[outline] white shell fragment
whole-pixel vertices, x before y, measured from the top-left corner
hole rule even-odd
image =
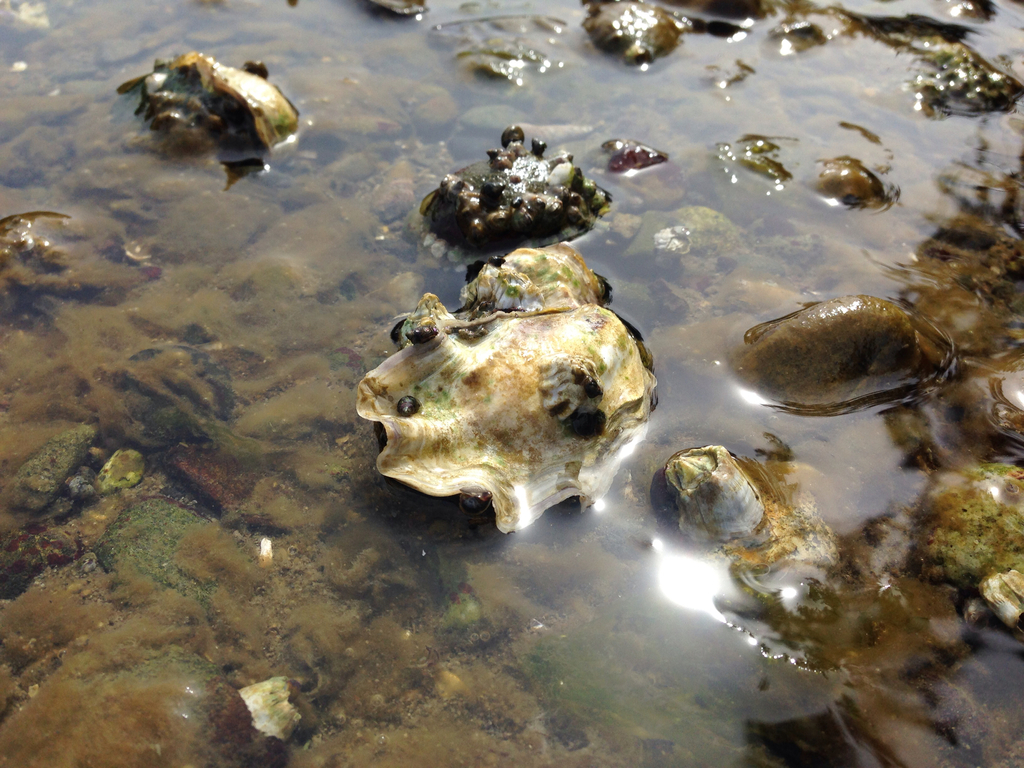
[[[376,460],[379,472],[432,496],[448,496],[482,490],[491,494],[498,528],[507,533],[527,526],[548,507],[576,495],[587,505],[608,491],[620,461],[645,434],[656,379],[644,365],[638,345],[618,316],[598,305],[607,292],[603,280],[589,270],[576,250],[564,244],[541,249],[523,249],[487,263],[463,292],[464,306],[453,315],[430,293],[393,335],[403,349],[364,377],[357,392],[358,415],[382,424],[388,441]],[[399,401],[415,403],[400,414]]]
[[[284,677],[274,677],[267,680],[242,688],[239,692],[251,714],[255,728],[266,735],[275,737],[283,741],[289,738],[302,716],[289,701],[290,688],[288,679]]]
[[[1024,611],[1024,575],[1015,570],[1009,570],[1005,572],[994,574],[984,579],[980,585],[980,592],[992,610],[1006,626],[1012,629],[1018,629],[1021,615]]]
[[[272,542],[268,537],[263,537],[260,542],[258,560],[260,566],[265,568],[271,566],[273,562],[273,549]]]

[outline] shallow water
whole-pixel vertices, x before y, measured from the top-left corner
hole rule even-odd
[[[0,765],[235,765],[257,758],[221,748],[225,730],[188,713],[222,706],[212,693],[194,695],[195,666],[160,659],[198,656],[235,689],[279,674],[297,681],[301,724],[278,759],[290,765],[1006,766],[1019,764],[1021,645],[1000,627],[969,625],[962,616],[964,594],[920,577],[914,564],[869,568],[864,523],[885,515],[903,521],[939,471],[987,459],[1020,460],[1022,440],[972,416],[970,395],[917,392],[901,404],[932,423],[934,450],[925,458],[894,440],[894,402],[824,417],[792,413],[752,396],[730,373],[729,359],[748,328],[836,295],[865,294],[907,302],[954,341],[961,378],[1014,349],[1021,335],[1012,299],[985,291],[984,275],[920,260],[921,245],[965,210],[1011,241],[1021,235],[1018,190],[1024,122],[1012,108],[930,117],[906,82],[922,67],[917,54],[848,28],[836,10],[780,3],[730,37],[688,33],[675,51],[641,70],[593,47],[581,26],[586,10],[572,3],[434,2],[423,18],[398,18],[352,1],[116,3],[46,2],[47,28],[32,27],[0,8],[0,216],[46,209],[72,218],[38,225],[67,255],[68,268],[53,278],[0,275],[0,484],[48,438],[73,424],[96,424],[94,469],[116,448],[138,447],[147,458],[147,478],[134,489],[65,508],[54,524],[90,550],[119,512],[142,499],[163,495],[215,522],[185,539],[173,562],[211,587],[205,603],[165,590],[132,569],[51,568],[0,611]],[[585,511],[568,501],[511,536],[467,522],[456,506],[389,487],[376,473],[373,429],[355,415],[354,384],[393,350],[387,332],[426,290],[456,307],[465,266],[432,254],[405,232],[421,200],[446,173],[481,159],[512,121],[564,150],[614,198],[610,214],[574,244],[614,288],[613,308],[643,331],[656,362],[660,401],[646,440],[624,464],[608,497]],[[712,442],[750,458],[786,445],[797,465],[788,479],[813,496],[822,519],[843,538],[844,568],[812,578],[796,569],[732,577],[657,520],[647,499],[651,475],[676,450]],[[174,152],[143,127],[116,86],[189,49],[203,51],[232,66],[258,58],[301,114],[297,139],[272,150],[264,170],[230,182],[217,156]],[[130,399],[149,385],[217,423],[212,439],[238,487],[211,499],[173,468],[173,440],[156,440]],[[686,206],[711,207],[742,230],[744,245],[727,264],[657,264],[650,249],[629,252],[640,219]],[[565,22],[530,38],[553,64],[524,70],[521,84],[472,72],[448,23],[540,12]],[[986,21],[942,0],[843,3],[846,11],[875,16],[922,15],[968,27],[970,47],[1006,73],[1024,80],[1024,5],[998,0]],[[900,193],[888,208],[856,209],[829,202],[814,189],[821,159],[855,156]],[[631,137],[669,153],[671,161],[627,177],[608,173],[601,143]],[[728,157],[748,134],[772,137],[791,180],[768,179]],[[225,370],[235,402],[209,418],[218,391],[174,345],[192,345]],[[770,31],[786,20],[814,20],[831,40],[788,55]],[[153,348],[172,348],[166,363],[129,359]],[[273,540],[273,565],[255,564],[262,537]],[[3,528],[25,526],[23,513],[3,512]],[[709,21],[711,12],[677,9]]]

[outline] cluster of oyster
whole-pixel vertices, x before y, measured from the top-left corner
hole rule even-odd
[[[568,152],[562,152],[545,159],[546,142],[533,138],[529,151],[525,146],[525,137],[522,128],[510,125],[503,133],[501,139],[502,148],[488,151],[488,160],[475,163],[443,178],[438,188],[425,197],[420,208],[433,235],[453,245],[465,244],[478,249],[497,243],[542,245],[548,242],[570,240],[588,231],[609,206],[610,195],[585,176]]]
[[[524,249],[487,261],[462,291],[463,307],[451,314],[434,294],[425,294],[416,309],[396,326],[391,336],[401,350],[365,376],[358,386],[357,413],[381,425],[387,441],[376,461],[379,472],[432,496],[458,496],[465,512],[479,513],[492,503],[498,528],[506,533],[525,527],[550,506],[577,495],[586,506],[607,492],[621,459],[646,433],[648,417],[655,403],[655,381],[647,351],[622,320],[602,306],[609,294],[606,282],[587,267],[579,253],[565,243],[541,249]]]

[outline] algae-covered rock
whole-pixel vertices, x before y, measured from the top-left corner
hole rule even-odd
[[[984,579],[991,575],[1012,570],[1024,571],[1024,469],[1006,464],[983,464],[962,473],[945,475],[928,495],[924,505],[928,515],[922,538],[921,548],[925,559],[924,573],[934,579],[965,588],[977,588]]]
[[[100,494],[108,494],[120,490],[133,487],[141,482],[145,469],[145,460],[139,452],[131,449],[122,449],[115,452],[104,465],[100,471],[96,481],[96,487]]]
[[[225,430],[222,423],[230,419],[236,402],[229,372],[206,352],[183,344],[145,349],[131,356],[120,376],[128,422],[124,427],[126,435],[134,442],[145,447],[163,447],[180,442],[206,442]]]
[[[67,565],[82,556],[83,550],[81,543],[61,531],[36,523],[0,536],[0,599],[13,599],[26,590],[34,578],[48,567]]]
[[[206,606],[216,585],[213,581],[202,582],[180,568],[175,557],[182,539],[192,528],[209,524],[189,511],[165,499],[156,498],[144,501],[122,512],[101,537],[94,550],[101,565],[108,571],[131,570]]]
[[[40,512],[58,495],[65,481],[85,459],[88,451],[97,434],[95,427],[88,425],[82,425],[62,432],[49,440],[19,469],[7,491],[7,501],[11,507],[32,512]]]

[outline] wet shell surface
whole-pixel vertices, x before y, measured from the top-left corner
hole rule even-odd
[[[722,446],[712,445],[682,451],[672,456],[665,466],[663,480],[659,472],[652,486],[652,499],[667,500],[678,515],[680,530],[689,537],[717,545],[722,553],[735,562],[755,566],[764,566],[783,561],[798,562],[824,568],[834,565],[839,557],[834,532],[820,519],[813,498],[805,492],[787,493],[773,481],[770,472],[756,461],[737,458]]]
[[[711,540],[724,541],[753,533],[764,517],[764,507],[759,494],[748,480],[732,455],[722,445],[685,450],[672,456],[666,465],[666,480],[674,492],[680,516],[680,528],[704,535]]]
[[[586,267],[578,253],[564,244],[543,249],[524,249],[485,264],[463,293],[464,307],[452,315],[432,293],[424,296],[416,310],[392,334],[402,349],[359,382],[357,413],[384,426],[387,442],[377,459],[378,471],[429,495],[486,498],[490,493],[499,529],[507,533],[527,526],[547,508],[575,495],[586,505],[607,492],[620,461],[645,434],[656,379],[644,364],[638,343],[617,315],[593,302],[604,296],[603,282]]]

